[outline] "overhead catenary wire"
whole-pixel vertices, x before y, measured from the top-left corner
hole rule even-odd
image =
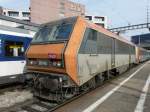
[[[108,7],[112,10],[110,11],[114,14],[113,15],[117,16],[116,15],[120,17],[122,21],[123,20],[126,24],[127,22],[127,25],[130,25],[131,24],[129,20],[121,14],[113,7],[111,7],[115,5],[113,4],[111,4],[109,0],[109,2],[105,0],[101,1],[101,4],[105,5],[105,7]],[[75,2],[81,3],[81,1],[77,0],[71,0],[73,1],[77,1]],[[105,13],[105,11],[101,11],[103,10],[100,11]],[[111,24],[110,26],[112,26]]]
[[[123,22],[124,20],[124,24],[125,22],[128,26],[132,25],[131,22],[131,20],[130,20],[125,16],[120,13],[120,9],[119,11],[115,6],[114,3],[110,2],[112,1],[105,0],[101,0],[101,2],[100,3],[104,5],[102,6],[104,6],[111,10],[111,14],[116,15],[114,16],[118,15],[116,16],[122,19],[121,20],[120,23],[122,21]],[[145,17],[146,17],[146,20],[148,24],[149,22],[149,18],[150,20],[149,15],[150,11],[149,10],[149,0],[145,0],[146,6],[147,12],[146,10],[147,13],[146,14],[147,16],[144,16],[142,20],[144,22],[145,21]],[[72,1],[80,3],[84,3],[83,0],[72,0]],[[109,28],[111,28],[115,25],[109,25]],[[106,11],[103,11],[99,9],[100,11],[106,13]]]

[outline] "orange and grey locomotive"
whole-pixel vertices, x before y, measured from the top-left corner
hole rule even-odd
[[[42,25],[40,29],[35,36],[26,54],[27,56],[27,72],[33,76],[33,83],[35,95],[49,100],[53,100],[59,102],[61,102],[67,99],[76,95],[80,94],[80,92],[86,91],[102,83],[103,81],[108,79],[112,75],[114,76],[125,71],[133,64],[139,63],[139,57],[136,55],[140,54],[135,51],[139,51],[135,45],[119,36],[99,26],[94,24],[87,21],[81,17],[72,17],[60,20],[59,20]],[[144,60],[148,59],[149,53],[148,51],[146,59]]]

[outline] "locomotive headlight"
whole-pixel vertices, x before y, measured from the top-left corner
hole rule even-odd
[[[29,60],[28,63],[30,65],[37,65],[37,61],[35,60]]]
[[[50,67],[51,66],[60,68],[63,67],[63,64],[61,60],[28,60],[28,64],[34,66],[34,65],[37,66],[41,66]]]
[[[57,67],[61,67],[62,65],[61,61],[53,61],[52,64],[52,66]]]
[[[60,67],[61,67],[62,63],[61,65],[61,62],[57,62],[57,66]]]
[[[34,61],[29,61],[29,64],[32,65],[34,64]]]
[[[31,60],[29,60],[28,63],[30,65],[34,65],[35,63],[35,61]]]

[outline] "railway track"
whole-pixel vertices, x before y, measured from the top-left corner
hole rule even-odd
[[[46,103],[48,102],[41,101],[37,99],[33,98],[33,99],[28,100],[22,103],[16,104],[14,106],[7,108],[1,110],[1,112],[46,112],[50,109],[55,105],[50,104],[52,103]]]
[[[12,91],[17,89],[20,90],[18,89],[22,90],[20,89],[25,89],[25,86],[21,85],[23,84],[18,83],[14,83],[12,84],[0,85],[0,94],[2,94],[7,91]]]
[[[67,100],[62,103],[58,103],[49,101],[46,101],[42,99],[35,97],[33,97],[33,99],[28,100],[24,102],[16,104],[10,107],[1,109],[0,108],[0,112],[51,112],[65,105],[66,104],[71,102],[75,100],[76,99],[77,99],[93,90],[107,83],[107,82],[112,80],[113,79],[117,78],[118,77],[113,77],[109,80],[107,80],[102,84],[100,85],[95,88],[89,90],[71,98],[72,99]]]
[[[84,92],[79,95],[72,98],[68,100],[64,101],[64,103],[57,103],[50,101],[46,101],[42,99],[38,98],[35,98],[34,96],[34,98],[21,103],[19,103],[7,108],[0,109],[0,112],[51,112],[55,110],[60,107],[61,107],[66,104],[76,99],[89,92],[88,90],[88,92]]]

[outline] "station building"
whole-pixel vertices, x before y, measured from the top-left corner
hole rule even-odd
[[[35,34],[35,32],[37,32],[39,28],[39,25],[34,23],[29,22],[20,20],[15,18],[10,17],[2,15],[0,15],[0,26],[3,27],[1,26],[8,27],[17,28],[24,29],[29,31],[33,34]]]
[[[137,45],[139,46],[150,50],[150,33],[146,33],[148,34],[136,35],[131,37],[131,41]]]

